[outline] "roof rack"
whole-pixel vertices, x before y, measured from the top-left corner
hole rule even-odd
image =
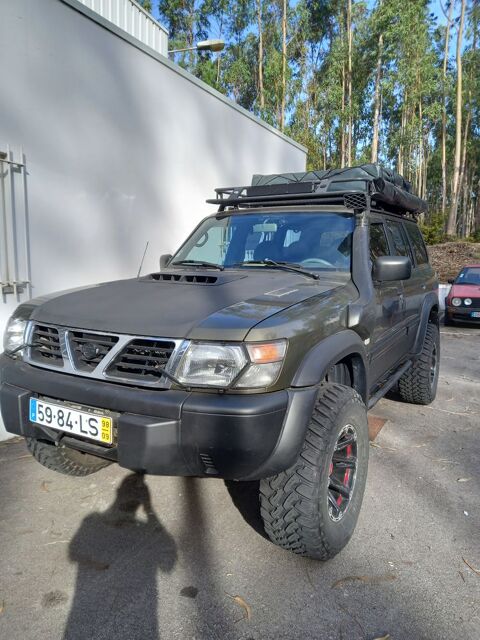
[[[360,165],[362,166],[336,170],[267,175],[253,175],[252,185],[247,186],[215,188],[216,198],[207,200],[208,203],[219,205],[219,211],[223,211],[227,208],[244,208],[277,205],[319,204],[328,205],[339,205],[358,211],[364,211],[371,208],[399,215],[417,215],[427,210],[427,203],[410,192],[410,184],[401,176],[378,165]]]

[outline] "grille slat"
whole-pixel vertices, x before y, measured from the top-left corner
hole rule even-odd
[[[156,382],[163,377],[163,370],[168,363],[175,347],[175,343],[168,341],[136,339],[127,345],[117,357],[108,369],[107,374],[113,377],[129,378],[146,382]]]
[[[35,325],[30,338],[31,347],[30,348],[31,358],[36,362],[43,362],[46,364],[63,367],[63,359],[61,351],[60,338],[58,329],[42,325]]]

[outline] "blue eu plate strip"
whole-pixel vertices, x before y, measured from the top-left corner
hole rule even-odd
[[[37,416],[37,400],[34,398],[30,398],[30,421],[35,422],[36,422]]]

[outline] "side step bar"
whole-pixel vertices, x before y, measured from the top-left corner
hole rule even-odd
[[[390,390],[404,373],[409,369],[412,364],[412,360],[408,360],[386,381],[374,395],[370,397],[368,404],[368,409],[370,409]]]

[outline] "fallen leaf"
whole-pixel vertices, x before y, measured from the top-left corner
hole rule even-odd
[[[225,594],[229,597],[238,605],[245,611],[245,617],[240,619],[242,619],[246,618],[248,620],[252,619],[251,618],[251,608],[248,604],[241,596],[237,595],[234,596],[230,594],[227,593]]]
[[[390,573],[376,576],[368,576],[364,575],[356,576],[355,575],[346,577],[338,580],[331,585],[332,590],[333,589],[341,587],[351,582],[362,582],[366,584],[374,585],[386,582],[390,582],[396,579],[396,575]]]
[[[461,482],[461,483],[470,481],[472,479],[470,478],[459,478],[458,477],[457,482]]]
[[[429,456],[424,453],[422,455],[426,458],[432,461],[441,463],[458,464],[458,462],[451,460],[443,458],[434,458]]]
[[[375,640],[390,640],[391,636],[388,634],[385,635],[381,637],[377,637],[373,639]]]
[[[382,446],[379,444],[375,442],[370,442],[370,446],[373,447],[389,451],[397,451],[397,449],[395,448],[388,447]]]
[[[1,616],[4,612],[5,608],[5,601],[2,601],[0,605],[0,614]]]
[[[50,481],[43,481],[41,484],[41,489],[46,492],[48,492],[50,491],[48,487],[48,485],[52,482]]]
[[[463,556],[462,558],[463,562],[476,574],[479,576],[480,576],[480,569],[474,568]]]

